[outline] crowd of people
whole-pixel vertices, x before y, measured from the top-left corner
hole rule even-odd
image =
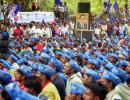
[[[60,21],[58,20],[53,23],[40,23],[32,22],[28,24],[13,24],[6,27],[5,23],[1,21],[0,46],[0,100],[49,100],[130,100],[130,41],[129,43],[130,37],[127,21],[118,21],[111,23],[106,21],[98,22],[95,28],[94,36],[94,40],[90,42],[83,38],[82,44],[80,40],[75,38],[75,24],[71,20],[67,21]]]

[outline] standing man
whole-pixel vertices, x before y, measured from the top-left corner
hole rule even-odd
[[[9,37],[9,33],[8,35],[6,28],[6,24],[3,22],[1,22],[0,25],[0,56],[5,57],[7,57],[9,54],[8,50],[9,52],[8,48],[9,40],[8,42]]]

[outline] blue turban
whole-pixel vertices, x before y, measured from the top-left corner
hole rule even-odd
[[[80,67],[75,61],[71,60],[72,61],[69,61],[70,68],[71,67],[77,72],[79,72],[81,70]]]
[[[100,79],[101,78],[99,74],[100,73],[95,72],[94,70],[88,69],[86,72],[86,74],[90,76],[96,81]]]
[[[71,84],[71,91],[70,92],[71,94],[82,95],[85,93],[86,89],[84,85],[80,83],[75,83]]]
[[[4,84],[8,84],[11,80],[12,78],[10,74],[0,69],[0,82],[1,80]]]
[[[32,72],[31,67],[23,65],[18,69],[19,72],[27,78],[31,77],[32,76]]]
[[[103,78],[112,82],[113,84],[118,85],[121,81],[121,79],[119,77],[107,70],[105,70],[102,75],[102,79]]]
[[[64,64],[60,61],[54,58],[52,58],[49,62],[48,64],[50,64],[57,68],[58,72],[62,72],[63,68],[64,68]]]
[[[44,66],[38,66],[38,71],[44,74],[50,78],[52,78],[50,77],[56,73],[55,70],[46,65],[42,65]]]

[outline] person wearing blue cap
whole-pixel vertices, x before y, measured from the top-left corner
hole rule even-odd
[[[71,60],[72,61],[68,61],[70,62],[64,66],[66,66],[65,73],[68,77],[66,89],[66,95],[69,95],[70,93],[71,88],[71,84],[74,83],[78,82],[82,84],[83,84],[82,81],[82,77],[80,73],[80,67],[79,66],[75,61]]]
[[[90,69],[95,70],[99,68],[100,67],[98,61],[97,63],[96,59],[89,59],[88,62],[87,67]]]
[[[3,59],[0,59],[0,63],[4,64],[3,65],[3,68],[1,68],[5,71],[8,71],[11,67],[12,64],[8,61]]]
[[[127,72],[119,68],[115,67],[113,67],[111,71],[111,72],[119,77],[122,81],[123,83],[125,80],[125,78],[127,74]]]
[[[26,80],[24,84],[26,88],[26,92],[27,92],[33,95],[38,97],[43,100],[48,100],[48,98],[40,94],[42,90],[42,83],[39,77],[33,76],[32,77]]]
[[[25,90],[24,84],[25,80],[26,80],[33,75],[32,74],[31,68],[29,68],[29,66],[22,65],[16,72],[15,75],[15,81],[19,83],[18,84],[22,90]]]
[[[102,73],[102,78],[98,81],[105,85],[108,89],[110,91],[114,89],[116,85],[118,85],[121,81],[121,79],[119,77],[107,70],[104,70],[103,75]]]
[[[71,92],[69,93],[71,93],[69,97],[68,96],[67,100],[82,100],[83,98],[83,94],[85,93],[86,89],[86,87],[80,83],[74,83],[71,85],[72,89],[71,87]]]
[[[60,51],[56,51],[55,54],[55,56],[59,61],[61,56],[62,56],[62,52]]]
[[[96,83],[96,81],[100,79],[101,77],[98,72],[94,71],[95,70],[88,69],[84,75],[83,80],[84,84],[87,84],[91,82]]]
[[[62,81],[62,77],[61,79],[58,74],[60,72],[62,72],[64,66],[63,63],[58,60],[54,58],[53,58],[49,61],[48,66],[49,66],[55,70],[56,72],[57,73],[53,75],[52,80],[53,85],[54,84],[58,91],[60,95],[61,99],[62,100],[66,99],[65,98],[65,84],[63,80]]]
[[[129,63],[129,62],[125,60],[121,60],[116,63],[116,67],[118,67],[123,70],[125,71]]]
[[[10,83],[12,78],[10,74],[9,73],[4,71],[0,69],[0,81],[1,85],[5,86],[6,85]]]
[[[45,95],[46,96],[51,100],[61,100],[60,96],[57,89],[56,88],[52,83],[51,81],[51,77],[56,73],[56,71],[50,67],[46,65],[42,65],[44,66],[38,66],[38,70],[37,75],[42,81],[42,90],[41,94]]]
[[[120,82],[121,84],[121,79],[119,77],[107,70],[104,70],[103,74],[102,75],[102,79],[99,80],[100,83],[107,87],[108,91],[109,91],[106,97],[106,100],[112,100],[110,99],[109,99],[114,92],[115,85],[116,87]],[[120,97],[119,94],[118,97]]]
[[[83,97],[84,99],[82,100],[105,100],[105,98],[108,92],[107,88],[103,85],[99,83],[90,83],[87,85],[86,86],[87,89]]]
[[[130,81],[130,75],[126,75],[126,77],[124,77],[125,81],[125,83],[121,83],[115,87],[114,91],[112,95],[109,95],[109,98],[105,99],[108,100],[129,100],[130,98],[130,85],[129,87]]]
[[[111,63],[116,64],[116,63],[119,59],[119,56],[114,53],[109,53],[108,55],[108,59]]]
[[[39,98],[35,96],[23,91],[24,90],[21,90],[17,84],[18,83],[13,82],[5,86],[6,91],[7,91],[11,98],[10,100],[18,100],[16,99],[23,100],[41,100]],[[8,100],[8,99],[7,98],[7,100]]]
[[[70,56],[65,53],[64,52],[60,58],[60,60],[63,64],[67,64],[65,63],[69,62],[70,58]]]
[[[18,60],[18,58],[16,56],[12,55],[8,57],[8,61],[13,65],[11,65],[11,69],[13,69],[17,70],[19,67],[20,66],[16,63]]]

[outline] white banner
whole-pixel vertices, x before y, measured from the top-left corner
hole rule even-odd
[[[55,17],[53,12],[19,12],[17,16],[13,16],[9,18],[12,20],[13,24],[14,22],[19,23],[29,23],[33,21],[36,22],[40,22],[40,23],[44,21],[46,23],[50,22],[49,23],[53,22]]]

